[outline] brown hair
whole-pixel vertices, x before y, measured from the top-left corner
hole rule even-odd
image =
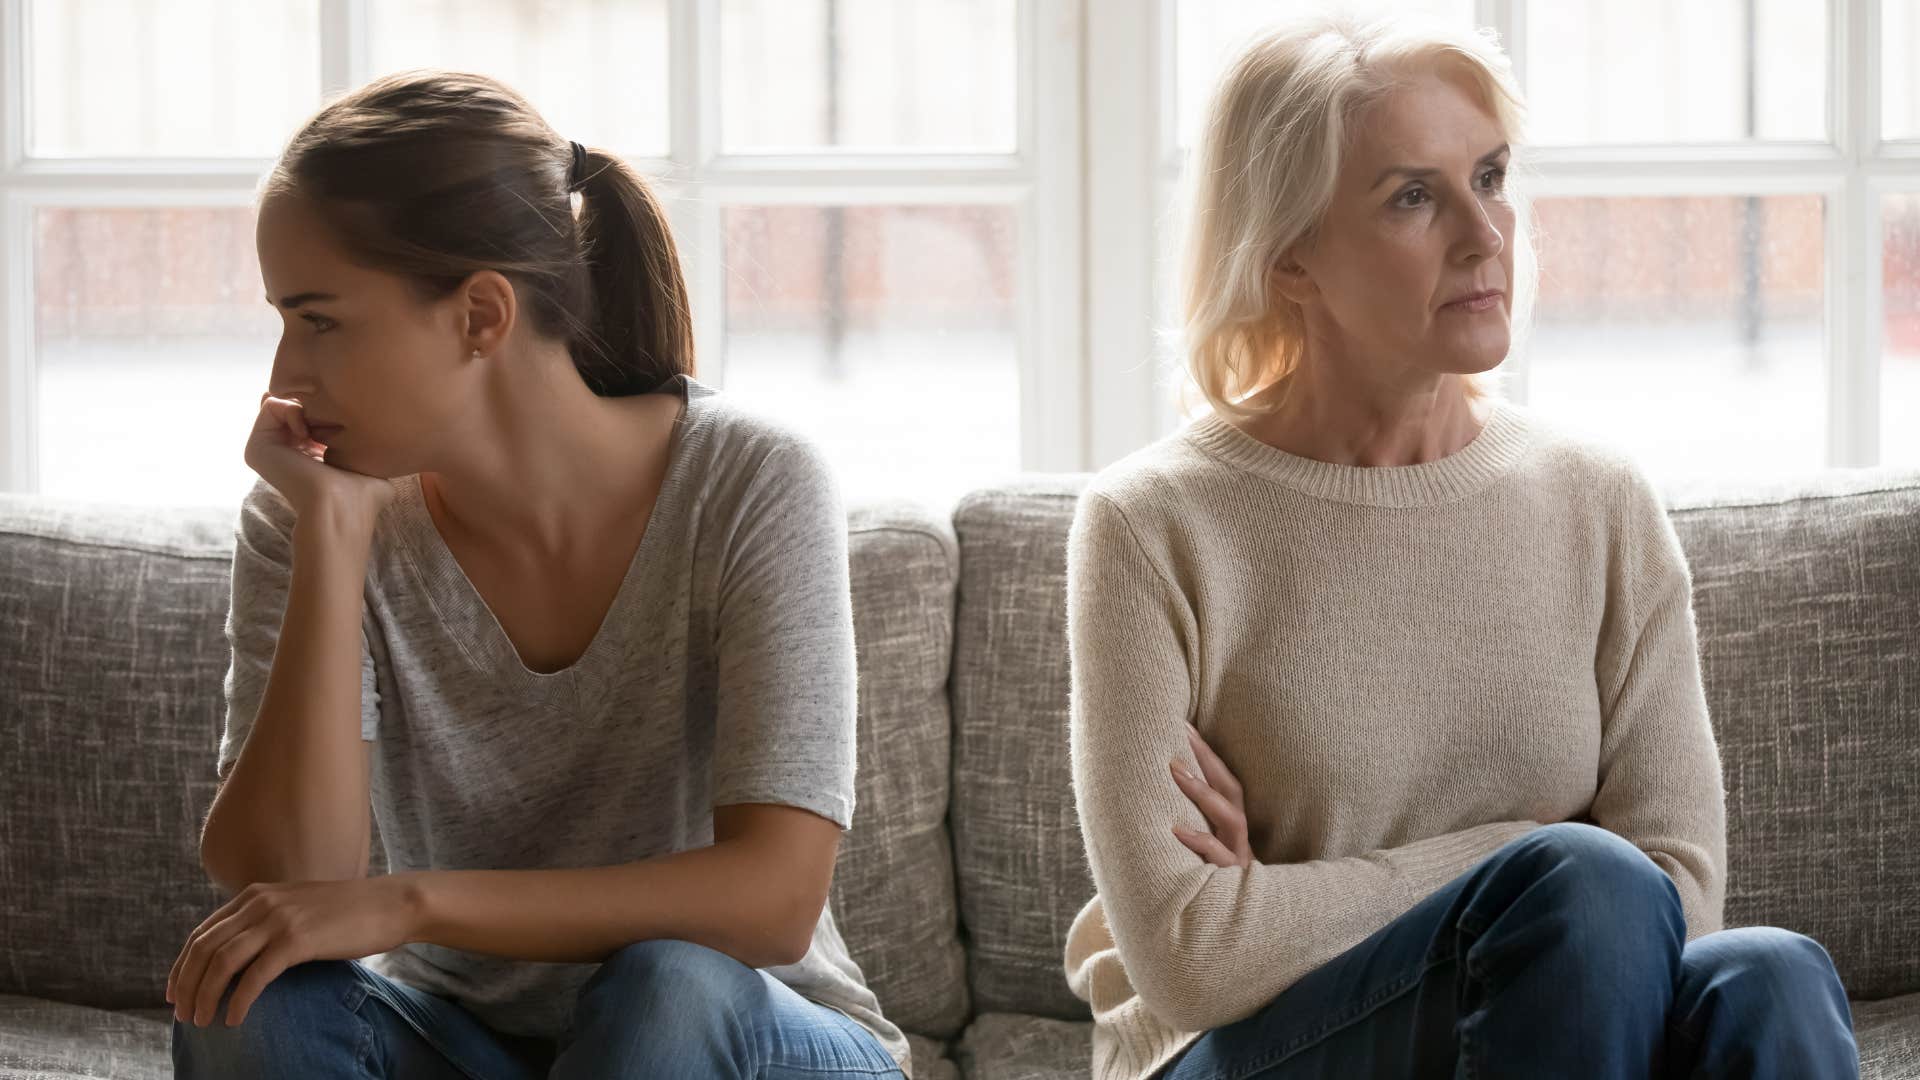
[[[588,149],[577,217],[568,185],[573,163],[571,142],[554,131],[518,91],[481,74],[417,68],[381,77],[327,104],[296,132],[261,187],[260,199],[287,192],[311,201],[357,264],[403,276],[424,302],[444,297],[476,270],[494,269],[511,280],[536,334],[565,342],[578,372],[596,394],[611,397],[651,392],[677,375],[695,373],[688,294],[664,208],[640,174],[614,154]]]

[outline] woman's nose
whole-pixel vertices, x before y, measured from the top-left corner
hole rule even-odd
[[[1460,243],[1463,260],[1471,261],[1497,256],[1504,249],[1504,234],[1486,211],[1476,200],[1465,211],[1466,219],[1462,226],[1464,234]]]
[[[310,374],[297,354],[299,350],[291,348],[283,341],[276,349],[270,372],[268,389],[273,396],[280,397],[296,396],[310,387]]]

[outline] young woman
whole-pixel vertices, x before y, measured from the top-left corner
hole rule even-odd
[[[1070,984],[1093,1007],[1096,1080],[1393,1076],[1478,1077],[1855,1076],[1848,1001],[1823,947],[1780,928],[1721,929],[1726,870],[1722,779],[1698,665],[1689,568],[1653,487],[1630,457],[1495,396],[1486,375],[1509,354],[1509,308],[1528,288],[1521,216],[1504,183],[1521,113],[1508,63],[1487,39],[1413,24],[1317,21],[1284,27],[1252,45],[1223,77],[1195,163],[1186,302],[1190,375],[1213,411],[1098,476],[1079,506],[1068,544],[1074,782],[1097,895],[1074,921],[1064,956]]]
[[[695,377],[687,299],[665,213],[640,176],[618,159],[558,137],[514,91],[481,76],[424,70],[386,77],[326,106],[294,136],[261,192],[256,242],[267,296],[286,321],[245,459],[261,476],[240,510],[228,632],[233,650],[217,794],[202,835],[202,863],[232,898],[190,935],[169,977],[177,1073],[182,1076],[547,1077],[906,1075],[909,1052],[849,957],[826,902],[840,834],[854,811],[855,670],[844,514],[837,487],[818,449],[789,429],[742,411]],[[393,873],[368,879],[370,806]]]

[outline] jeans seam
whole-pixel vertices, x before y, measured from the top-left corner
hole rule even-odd
[[[1324,1040],[1336,1032],[1357,1022],[1418,985],[1433,968],[1453,961],[1453,957],[1428,960],[1422,967],[1399,980],[1384,984],[1352,1006],[1348,1011],[1338,1014],[1309,1033],[1301,1036],[1264,1056],[1238,1066],[1237,1070],[1224,1070],[1216,1076],[1216,1080],[1244,1080],[1277,1067],[1287,1059]]]
[[[370,992],[364,983],[357,979],[344,991],[343,1004],[360,1026],[360,1036],[354,1059],[354,1063],[359,1072],[369,1080],[381,1080],[372,1065],[376,1041],[373,1024],[359,1012]]]
[[[488,1078],[476,1074],[433,1033],[428,1030],[428,1026],[416,1022],[408,1010],[387,999],[384,989],[369,985],[362,976],[361,983],[367,998],[377,998],[381,1005],[393,1011],[443,1057],[447,1062],[471,1080],[488,1080]],[[371,1022],[367,1023],[371,1033]]]

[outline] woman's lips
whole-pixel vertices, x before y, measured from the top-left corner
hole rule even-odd
[[[1447,303],[1442,306],[1441,310],[1468,313],[1480,313],[1489,311],[1496,307],[1503,297],[1500,292],[1487,292]]]

